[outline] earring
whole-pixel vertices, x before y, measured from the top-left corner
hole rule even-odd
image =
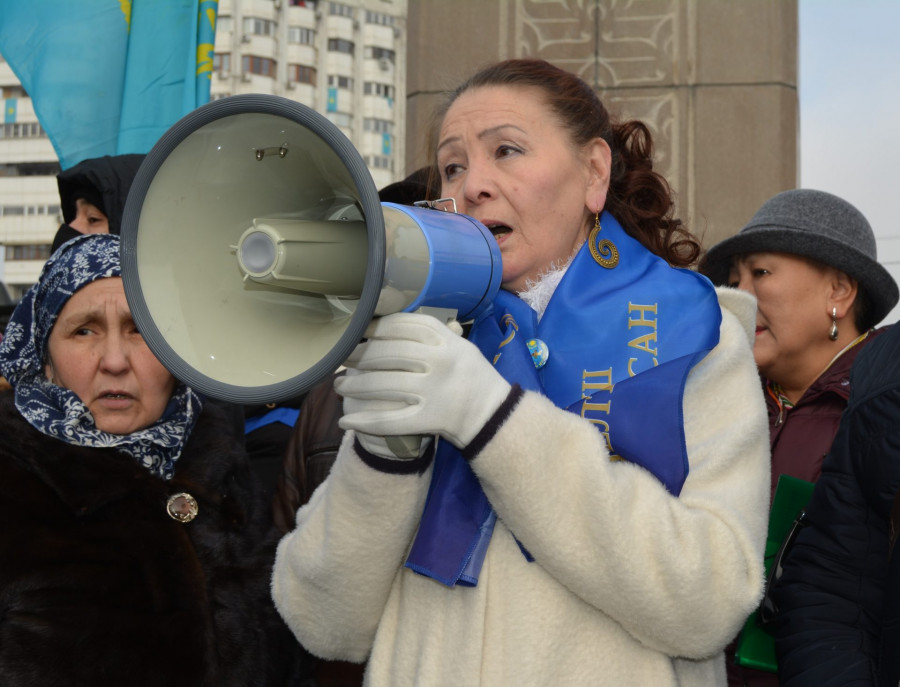
[[[832,324],[829,333],[829,339],[832,341],[836,341],[838,337],[838,332],[836,312],[836,307],[833,307],[832,312]]]
[[[602,229],[599,218],[599,211],[595,218],[595,224],[588,238],[589,246],[592,257],[599,265],[607,269],[615,268],[619,262],[619,251],[613,242],[608,239],[598,239],[599,234]]]

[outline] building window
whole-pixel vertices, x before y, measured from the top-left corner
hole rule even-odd
[[[315,31],[312,29],[292,26],[288,28],[288,42],[298,44],[313,45],[315,41]]]
[[[374,82],[366,82],[364,85],[364,95],[374,95],[392,99],[394,98],[394,87],[390,85]]]
[[[215,23],[216,32],[223,33],[231,33],[233,30],[233,17],[229,16],[225,16],[219,15],[216,19],[216,25]]]
[[[378,12],[366,11],[366,23],[377,24],[387,26],[394,26],[394,16]]]
[[[367,46],[365,49],[365,57],[372,59],[384,59],[394,63],[395,61],[395,51],[384,48],[372,46]]]
[[[250,73],[264,76],[275,77],[276,65],[275,60],[268,58],[253,56],[244,56],[242,59],[242,67],[243,73]]]
[[[47,135],[38,122],[25,122],[23,123],[17,123],[3,124],[0,130],[0,138],[37,138]]]
[[[258,18],[248,17],[243,20],[243,32],[246,34],[251,34],[265,36],[271,36],[275,35],[277,25],[275,21]]]
[[[328,51],[337,52],[353,55],[354,53],[354,42],[343,39],[332,38],[328,40]]]
[[[315,68],[307,66],[294,64],[288,64],[288,80],[294,82],[310,84],[314,86],[316,85],[317,70]]]
[[[331,87],[341,88],[349,90],[353,90],[353,80],[351,77],[336,75],[328,75],[328,86]]]
[[[373,169],[381,169],[390,170],[392,166],[391,163],[391,158],[387,156],[371,155],[369,156],[365,156],[365,161],[368,166]]]
[[[216,72],[231,72],[231,53],[215,53],[213,59],[213,67]]]
[[[5,246],[5,257],[7,261],[28,260],[35,260],[46,261],[50,256],[50,250],[51,246],[47,244],[40,244],[36,245],[9,245]]]
[[[371,118],[366,118],[364,121],[364,131],[369,132],[387,134],[393,134],[393,122],[387,120]]]
[[[58,216],[60,213],[60,206],[56,204],[52,205],[26,206],[0,206],[0,216],[28,216],[41,215]]]
[[[340,16],[347,17],[352,19],[354,15],[354,9],[347,5],[335,2],[329,2],[329,14],[333,16]]]
[[[315,9],[316,5],[316,0],[289,0],[289,6],[300,7],[304,7],[312,9]]]
[[[328,112],[326,115],[329,120],[334,124],[339,127],[347,128],[348,129],[352,127],[352,115],[346,113],[334,112]]]

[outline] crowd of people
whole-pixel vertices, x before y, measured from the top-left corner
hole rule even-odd
[[[900,450],[900,378],[895,327],[877,327],[899,300],[897,284],[877,259],[873,230],[862,213],[840,197],[809,189],[787,190],[766,201],[741,230],[707,250],[675,214],[674,192],[654,168],[652,134],[640,120],[617,121],[585,81],[540,59],[513,59],[487,66],[449,93],[436,115],[427,166],[379,194],[398,203],[445,198],[490,229],[502,253],[501,289],[489,307],[470,322],[445,322],[418,312],[375,317],[341,370],[304,396],[285,403],[243,407],[204,397],[176,379],[151,352],[134,323],[123,288],[118,236],[125,200],[143,155],[89,159],[58,175],[63,221],[38,282],[18,301],[0,341],[0,685],[243,685],[312,687],[370,685],[875,685],[899,682],[900,564],[891,554],[900,525],[900,471],[890,461]],[[777,673],[753,670],[734,660],[739,631],[759,604],[767,583],[764,559],[770,503],[781,474],[816,483],[796,537],[768,583],[777,610],[770,628],[778,655]]]

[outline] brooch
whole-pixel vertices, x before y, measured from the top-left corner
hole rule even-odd
[[[534,338],[536,339],[530,339],[526,344],[536,368],[539,369],[545,365],[549,357],[549,349],[544,341]]]
[[[192,521],[198,515],[198,504],[195,498],[187,493],[183,492],[174,494],[167,500],[166,508],[168,515],[178,522],[185,523]]]

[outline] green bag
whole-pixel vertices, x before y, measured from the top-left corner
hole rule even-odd
[[[765,550],[765,564],[767,579],[767,596],[774,572],[773,568],[781,559],[793,541],[797,531],[802,527],[805,514],[804,509],[810,498],[814,487],[813,483],[786,475],[781,475],[778,480],[769,518],[767,540]],[[769,672],[777,672],[777,660],[773,637],[762,621],[759,608],[748,617],[741,632],[737,645],[735,660],[741,666]]]

